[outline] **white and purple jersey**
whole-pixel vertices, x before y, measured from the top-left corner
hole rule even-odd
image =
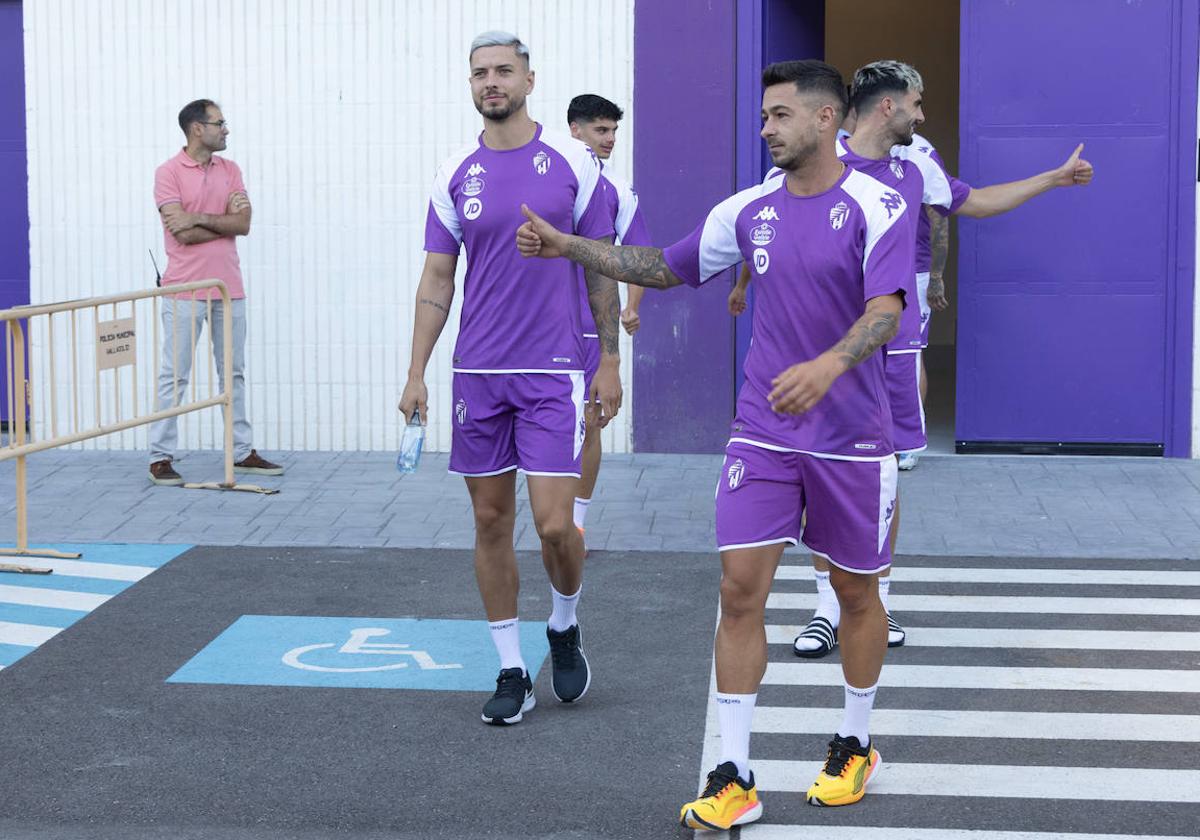
[[[573,283],[575,266],[565,259],[542,260],[522,258],[514,244],[515,231],[525,221],[520,208],[523,202],[554,226],[592,239],[611,236],[615,230],[607,213],[599,164],[587,145],[565,134],[544,131],[539,123],[532,142],[512,150],[489,150],[480,140],[449,158],[437,172],[427,216],[425,251],[457,255],[463,245],[468,259],[459,332],[453,356],[453,371],[471,373],[559,373],[584,371],[577,283]]]
[[[757,301],[753,311],[752,340],[744,365],[745,380],[738,397],[732,439],[769,449],[804,452],[824,457],[876,460],[892,453],[891,418],[884,376],[883,353],[876,352],[836,380],[824,398],[808,412],[795,416],[774,413],[768,401],[773,379],[794,364],[812,360],[837,344],[864,312],[868,299],[905,292],[912,275],[913,239],[904,218],[906,203],[900,194],[872,178],[847,166],[836,185],[815,196],[792,195],[781,176],[740,192],[718,205],[691,235],[664,250],[664,257],[673,274],[694,287],[745,259],[756,274]]]
[[[926,156],[921,163],[915,160],[891,156],[880,159],[864,158],[851,150],[845,138],[836,143],[839,158],[850,167],[869,175],[900,193],[912,209],[905,219],[915,245],[918,235],[919,221],[922,217],[921,204],[929,204],[948,214],[957,208],[966,197],[964,192],[957,200],[949,188],[948,177],[943,168]],[[886,345],[889,352],[920,350],[922,346],[920,306],[913,305],[907,308],[902,316],[897,335]],[[915,256],[906,296],[912,302],[917,302],[916,276],[917,270]],[[925,238],[928,244],[928,227]]]
[[[610,168],[602,164],[602,178],[605,183],[606,210],[614,228],[617,244],[649,247],[651,243],[646,225],[640,209],[638,196],[629,184]],[[590,307],[586,282],[582,267],[577,267],[581,302],[580,317],[584,338],[598,338],[593,315]]]
[[[914,133],[912,143],[907,146],[893,146],[890,153],[895,157],[911,160],[920,167],[925,177],[927,191],[939,198],[936,202],[927,202],[944,216],[954,213],[969,196],[971,187],[947,172],[943,161],[934,146],[923,136]],[[930,221],[922,211],[918,217],[916,252],[916,273],[929,272],[931,268]]]

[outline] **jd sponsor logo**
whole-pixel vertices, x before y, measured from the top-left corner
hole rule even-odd
[[[483,208],[482,200],[473,197],[468,199],[463,206],[463,215],[468,220],[475,220],[481,215]]]
[[[536,172],[540,175],[545,175],[549,170],[551,163],[550,157],[543,151],[539,151],[533,158],[533,165]]]
[[[774,220],[778,221],[779,217],[774,207],[769,205],[761,209],[753,218],[756,220],[763,221]]]
[[[727,472],[728,485],[731,490],[736,490],[744,477],[745,473],[745,465],[741,458],[737,458],[730,466]]]
[[[485,184],[483,179],[476,177],[471,177],[463,183],[462,192],[468,196],[475,196],[479,194],[483,191]]]
[[[776,231],[772,226],[764,222],[760,225],[752,229],[750,233],[750,239],[755,245],[762,246],[770,244],[776,236]]]
[[[830,224],[833,230],[840,230],[844,225],[849,215],[849,206],[844,202],[839,202],[830,210],[829,217]]]
[[[473,162],[466,172],[468,177],[474,177],[482,174],[486,174],[486,170],[479,162]]]
[[[756,273],[760,275],[764,274],[769,269],[770,260],[769,253],[763,248],[756,248],[752,254],[753,261]]]
[[[455,416],[457,421],[460,426],[464,425],[467,415],[467,405],[464,399],[460,398],[455,405]]]

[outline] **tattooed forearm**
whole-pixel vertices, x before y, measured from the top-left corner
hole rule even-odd
[[[617,354],[619,350],[619,330],[620,302],[617,283],[608,277],[585,267],[585,278],[588,290],[588,298],[600,343],[602,354]]]
[[[925,208],[930,221],[931,278],[942,279],[947,261],[949,237],[949,220],[931,208]]]
[[[895,335],[898,329],[900,314],[892,311],[868,310],[850,329],[844,337],[830,351],[835,354],[848,370],[869,357]]]
[[[628,246],[618,246],[573,235],[569,240],[566,256],[590,270],[624,283],[651,288],[665,289],[682,284],[681,280],[673,274],[665,262],[661,249],[650,247]]]
[[[418,301],[419,304],[426,304],[435,308],[448,315],[449,314],[449,310],[447,306],[434,300],[426,298],[420,298]]]

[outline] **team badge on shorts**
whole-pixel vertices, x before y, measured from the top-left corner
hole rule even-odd
[[[533,164],[536,172],[540,175],[545,175],[549,170],[551,163],[550,157],[543,151],[539,151],[533,158]]]
[[[745,463],[739,458],[728,468],[727,475],[728,485],[731,490],[736,490],[744,477],[745,471]]]
[[[829,217],[830,224],[833,230],[839,230],[844,226],[849,214],[849,206],[844,202],[839,202],[830,210]]]
[[[460,398],[455,405],[455,416],[457,421],[460,426],[464,425],[467,414],[467,407],[465,399]]]

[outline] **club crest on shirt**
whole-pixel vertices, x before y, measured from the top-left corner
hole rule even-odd
[[[904,176],[904,169],[903,162],[898,158],[894,157],[890,159],[889,166],[896,178],[902,180]]]
[[[839,202],[830,209],[829,218],[830,223],[833,230],[840,230],[844,225],[849,215],[849,206],[844,202]]]
[[[540,175],[545,175],[549,170],[551,163],[550,157],[543,151],[539,151],[533,158],[533,165],[536,172]]]
[[[466,172],[467,176],[472,178],[481,174],[486,174],[486,170],[479,162],[473,162]]]
[[[752,254],[753,262],[756,272],[761,275],[765,273],[769,267],[770,261],[769,253],[765,249],[760,247],[755,249]]]
[[[483,191],[485,184],[483,179],[476,177],[470,177],[462,184],[462,193],[468,196],[476,196]]]
[[[776,233],[775,229],[770,225],[765,222],[760,225],[752,229],[750,233],[750,238],[753,244],[760,246],[764,246],[770,244],[775,237]]]
[[[457,421],[460,426],[464,425],[467,415],[467,406],[464,398],[460,398],[455,405],[455,416]]]
[[[744,477],[745,473],[745,465],[741,458],[737,458],[730,466],[727,472],[728,485],[731,490],[736,490]]]
[[[463,215],[468,220],[476,220],[481,214],[483,209],[483,205],[480,199],[472,197],[467,200],[463,205]]]

